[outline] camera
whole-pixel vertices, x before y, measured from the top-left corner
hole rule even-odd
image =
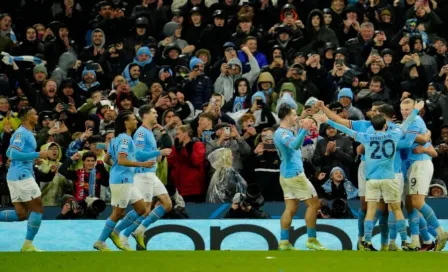
[[[353,215],[345,199],[336,199],[334,201],[333,199],[331,211],[330,213],[332,218],[340,219],[347,218],[353,218]]]
[[[106,206],[106,202],[96,197],[87,197],[85,200],[87,206],[87,210],[91,212],[92,214],[96,214],[97,215],[101,213],[105,210]]]

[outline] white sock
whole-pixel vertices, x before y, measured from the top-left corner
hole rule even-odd
[[[419,235],[411,235],[411,244],[420,246],[420,244]]]
[[[135,233],[143,233],[147,230],[146,229],[143,225],[138,225],[140,226],[136,229]]]
[[[438,237],[442,237],[444,235],[444,231],[442,227],[440,225],[436,230],[437,235]]]
[[[33,241],[29,240],[25,240],[24,244],[22,245],[25,246],[31,246]]]
[[[432,244],[432,241],[430,240],[428,241],[424,241],[423,244],[428,245]]]
[[[120,239],[122,243],[122,244],[127,243],[128,243],[128,237],[127,237],[123,235],[123,236],[120,237]]]

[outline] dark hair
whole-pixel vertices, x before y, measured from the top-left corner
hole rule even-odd
[[[129,117],[134,113],[128,110],[124,110],[120,112],[115,121],[115,129],[114,136],[116,137],[122,133],[125,133],[126,131],[125,120],[126,122],[129,118]]]
[[[375,106],[382,106],[388,103],[384,102],[385,101],[375,101],[372,103],[372,107]]]
[[[209,112],[204,112],[200,114],[199,117],[200,118],[205,118],[211,120],[209,121],[214,121],[215,119],[215,115]]]
[[[263,128],[262,132],[269,131],[275,132],[274,131],[276,130],[272,127],[265,127],[267,128]]]
[[[257,41],[256,37],[252,36],[247,36],[245,39],[244,37],[243,44],[246,44],[249,40],[253,40]]]
[[[379,130],[383,130],[385,123],[386,125],[386,120],[384,115],[383,114],[379,114],[374,116],[373,116],[371,120],[372,125],[374,129],[378,131]]]
[[[328,107],[330,110],[337,109],[343,109],[343,105],[339,102],[335,101],[337,102],[333,102],[328,105]]]
[[[373,82],[380,83],[382,88],[384,85],[384,79],[380,76],[373,76],[371,80],[371,82]]]
[[[24,107],[19,111],[18,116],[18,118],[22,120],[24,120],[30,111],[34,109],[33,107]]]
[[[282,104],[279,109],[278,111],[278,115],[279,119],[283,120],[283,119],[291,113],[292,109],[289,105],[285,104]]]
[[[395,111],[393,106],[388,104],[383,104],[377,109],[379,113],[383,114],[385,117],[389,118],[393,118],[395,114]]]
[[[84,161],[88,158],[89,158],[93,157],[95,161],[97,160],[97,156],[95,155],[96,154],[90,151],[87,152],[85,152],[82,157],[82,161]]]
[[[150,105],[145,105],[141,107],[140,106],[138,113],[141,119],[143,120],[145,114],[149,114],[151,111],[152,107],[148,106]]]

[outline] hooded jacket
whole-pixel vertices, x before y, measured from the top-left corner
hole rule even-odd
[[[324,44],[330,42],[339,47],[339,41],[335,33],[332,29],[324,27],[324,17],[322,11],[317,9],[313,9],[308,15],[306,27],[307,31],[306,36],[306,40],[308,41],[307,45],[302,50],[307,53],[311,52],[313,50],[318,50],[323,52]],[[317,15],[320,19],[320,26],[319,30],[315,30],[311,22],[312,18]]]
[[[237,79],[243,77],[249,81],[250,85],[249,87],[252,88],[252,87],[260,73],[260,68],[257,61],[254,57],[249,58],[250,70],[248,73],[242,74],[243,68],[241,62],[238,58],[232,58],[228,63],[229,66],[233,65],[237,65],[240,69],[240,73],[237,75],[225,75],[221,74],[217,79],[214,85],[215,92],[223,95],[226,102],[230,101],[234,94],[234,84]]]
[[[94,54],[95,50],[100,51],[98,50],[104,49],[103,55],[107,49],[108,48],[105,48],[106,41],[106,37],[104,31],[98,28],[94,30],[93,30],[90,37],[91,37],[92,44],[89,46],[85,47],[79,57],[80,60],[84,62],[91,61],[95,63],[99,62],[99,60],[102,54],[98,53],[99,54]],[[99,32],[103,34],[103,38],[102,43],[98,46],[94,45],[93,42],[93,38],[94,34]]]
[[[271,109],[273,112],[277,113],[279,108],[281,104],[285,103],[297,110],[297,114],[301,114],[302,111],[304,107],[301,103],[297,102],[296,95],[296,89],[293,83],[289,82],[286,82],[281,85],[280,91],[278,97],[279,99],[272,104]],[[284,91],[287,90],[292,91],[292,97],[288,96],[284,98]]]
[[[42,146],[40,150],[44,151],[48,151],[50,147],[56,145],[58,149],[58,156],[55,161],[53,161],[46,159],[38,166],[38,175],[40,183],[40,187],[42,192],[42,202],[47,206],[58,206],[64,193],[64,187],[67,187],[67,182],[64,176],[56,174],[58,172],[52,172],[50,167],[54,166],[59,167],[61,164],[60,160],[62,159],[62,150],[59,144],[54,142],[50,142]]]
[[[175,37],[175,32],[176,30],[179,26],[179,24],[175,22],[169,22],[164,26],[163,31],[163,33],[165,37],[169,37],[171,38],[171,42],[178,46],[181,50],[185,48],[189,44],[185,40],[178,38]],[[159,47],[162,52],[163,50],[163,48],[162,41],[159,42]]]
[[[68,76],[69,70],[73,67],[77,60],[77,55],[71,52],[65,52],[59,57],[58,66],[53,71],[51,75],[51,79],[54,79],[57,83],[59,87],[64,79],[65,80]]]

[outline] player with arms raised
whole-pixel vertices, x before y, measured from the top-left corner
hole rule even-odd
[[[289,231],[293,217],[297,210],[300,201],[304,201],[307,206],[307,210],[305,215],[308,237],[306,244],[306,248],[317,250],[328,250],[322,246],[316,238],[316,225],[317,215],[320,205],[315,188],[307,178],[304,172],[301,149],[304,139],[312,125],[312,121],[308,119],[301,120],[301,128],[295,137],[291,129],[297,125],[298,117],[296,111],[287,105],[282,105],[277,113],[281,121],[280,126],[276,131],[274,135],[274,143],[278,151],[281,160],[280,171],[280,183],[284,193],[285,203],[285,210],[281,218],[281,236],[279,246],[279,250],[296,250],[289,241]]]
[[[387,203],[395,215],[397,226],[397,230],[402,237],[402,241],[406,241],[406,223],[401,208],[401,201],[400,184],[399,180],[395,178],[394,162],[398,143],[408,127],[423,107],[425,103],[421,102],[416,104],[410,117],[404,123],[401,128],[387,130],[388,126],[384,115],[380,114],[373,116],[371,121],[373,130],[368,133],[358,133],[346,127],[333,122],[323,115],[319,117],[320,121],[324,122],[355,139],[357,141],[364,145],[365,153],[366,198],[367,206],[367,214],[364,222],[365,236],[365,241],[362,242],[363,249],[367,251],[375,251],[371,242],[375,216],[378,204],[382,193],[385,203]]]
[[[40,227],[42,218],[43,208],[40,189],[35,180],[33,165],[36,158],[47,159],[48,155],[47,151],[36,152],[37,145],[32,131],[38,122],[38,116],[36,110],[30,107],[25,107],[20,111],[18,115],[22,122],[22,124],[14,133],[11,138],[9,147],[7,151],[7,155],[11,160],[11,165],[8,170],[7,175],[7,182],[12,202],[16,211],[8,210],[0,211],[0,221],[12,222],[17,221],[22,221],[28,218],[28,222],[26,238],[21,250],[22,252],[39,251],[32,243]]]

